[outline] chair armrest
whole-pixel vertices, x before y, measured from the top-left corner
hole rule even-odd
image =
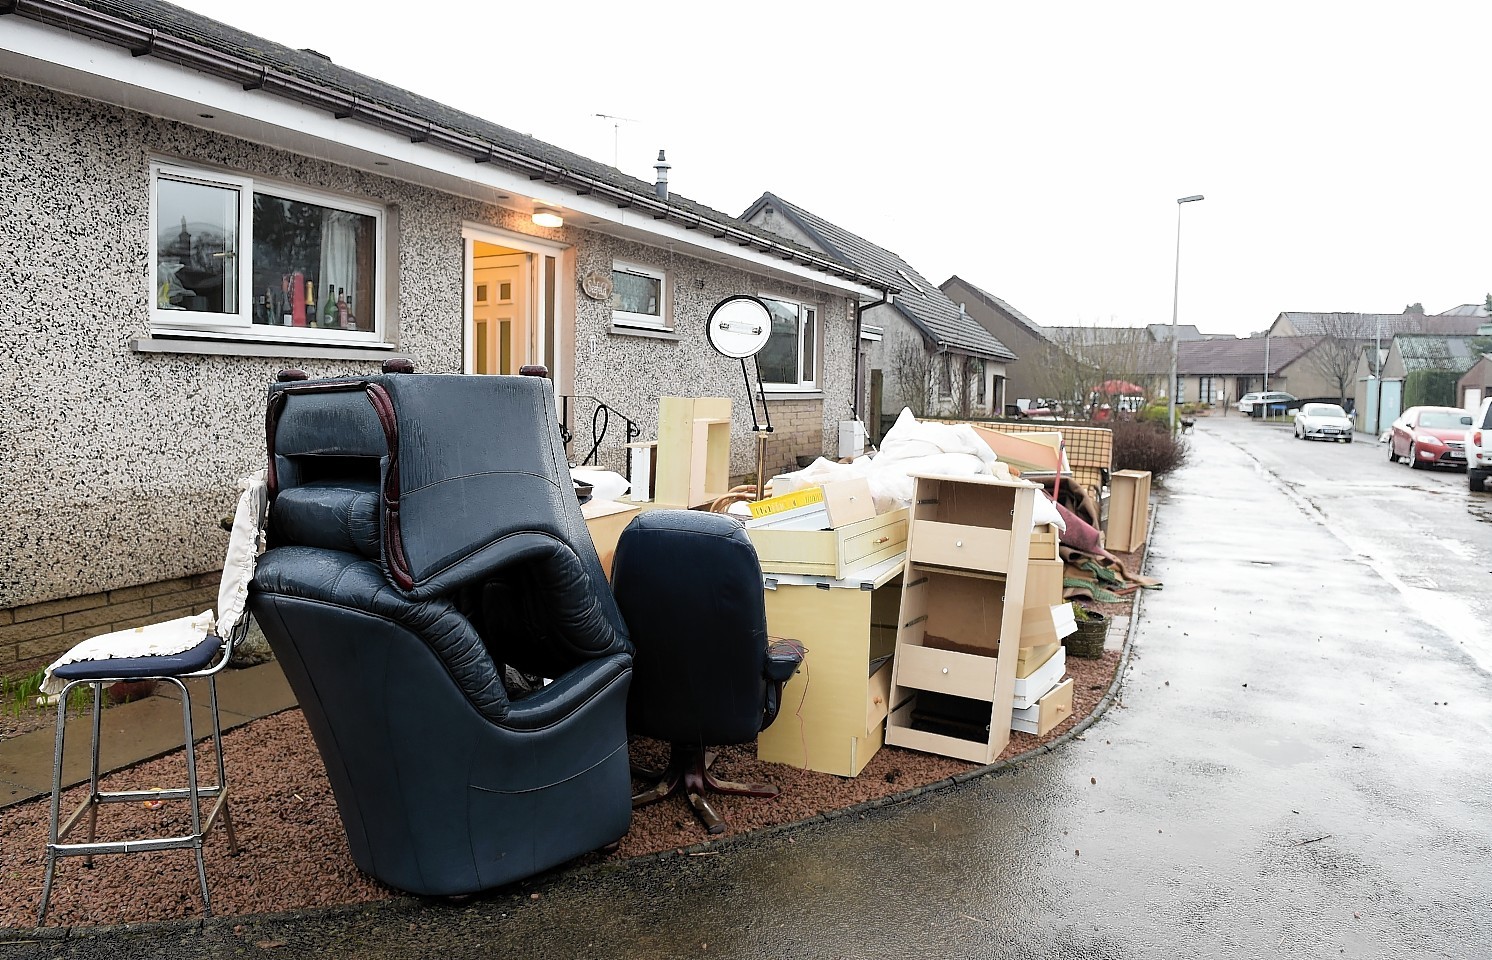
[[[794,675],[804,659],[806,648],[799,641],[788,639],[774,639],[769,642],[764,669],[765,679],[778,684],[784,683]]]
[[[538,730],[556,725],[579,709],[582,704],[600,695],[619,678],[630,678],[632,658],[629,654],[619,653],[583,663],[547,685],[512,703],[500,725],[512,730]]]

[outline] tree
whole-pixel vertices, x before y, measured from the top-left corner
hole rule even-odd
[[[933,361],[935,356],[927,349],[921,335],[904,329],[896,335],[886,352],[888,367],[899,402],[919,418],[927,417],[935,399],[937,368]]]
[[[1127,381],[1147,389],[1151,396],[1163,394],[1169,389],[1170,343],[1156,343],[1145,328],[1103,327],[1092,325],[1049,329],[1050,346],[1031,361],[1039,364],[1038,385],[1045,395],[1061,402],[1069,413],[1088,413],[1096,403],[1113,403],[1115,397],[1101,394],[1098,387],[1110,381]]]
[[[1406,314],[1413,314],[1424,315],[1426,311],[1422,303],[1416,302],[1405,306],[1403,313]]]
[[[1367,323],[1361,314],[1326,314],[1322,321],[1321,339],[1305,353],[1306,365],[1331,384],[1338,394],[1339,402],[1345,404],[1356,383],[1356,369],[1363,345],[1374,340],[1374,331],[1367,328]]]

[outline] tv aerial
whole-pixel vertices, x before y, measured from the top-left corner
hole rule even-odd
[[[757,354],[767,345],[772,331],[772,317],[765,303],[757,297],[746,295],[735,295],[718,302],[707,317],[706,334],[711,346],[724,357],[740,360],[744,383],[753,421],[753,432],[757,440],[757,473],[756,500],[764,497],[765,471],[765,453],[768,434],[773,432]],[[748,358],[752,358],[756,367],[758,392],[765,424],[757,419],[756,405],[746,364]]]
[[[601,113],[597,112],[592,115],[597,118],[607,119],[613,122],[614,136],[614,159],[613,166],[619,169],[619,131],[620,123],[624,122],[631,123],[636,123],[641,121],[635,119]]]

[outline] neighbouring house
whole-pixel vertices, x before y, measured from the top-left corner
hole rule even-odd
[[[882,301],[861,307],[858,408],[867,412],[865,420],[872,442],[879,442],[882,429],[905,405],[919,416],[986,417],[1003,411],[1007,365],[1017,360],[1011,350],[900,256],[767,191],[744,211],[740,219],[833,258],[892,290]]]
[[[1428,403],[1450,405],[1455,403],[1455,384],[1480,359],[1481,353],[1476,349],[1471,336],[1443,336],[1431,334],[1400,334],[1392,339],[1383,361],[1382,378],[1405,380],[1405,406]],[[1418,376],[1428,378],[1425,388],[1417,389],[1411,381]]]
[[[1456,392],[1459,406],[1469,410],[1476,410],[1484,398],[1492,395],[1492,354],[1482,353],[1468,371],[1457,381]]]
[[[1017,399],[1031,399],[1046,396],[1042,372],[1050,361],[1049,353],[1056,348],[1041,326],[1006,301],[954,274],[939,286],[949,299],[957,303],[992,335],[1021,359],[1008,365],[1004,387],[1005,403],[1004,412],[1008,413]]]
[[[573,439],[571,455],[622,470],[627,417],[651,440],[660,396],[724,395],[733,399],[732,475],[754,474],[751,406],[737,364],[714,352],[704,338],[705,317],[726,296],[754,293],[773,303],[776,365],[763,370],[773,402],[769,471],[791,466],[801,454],[835,452],[839,425],[853,418],[862,303],[883,301],[902,282],[669,192],[665,161],[653,183],[340,67],[317,53],[291,49],[165,4],[139,0],[73,0],[67,3],[7,4],[0,19],[0,169],[4,170],[6,217],[0,225],[0,343],[11,369],[0,441],[6,451],[0,498],[9,533],[0,556],[0,664],[52,654],[88,635],[212,607],[236,478],[263,465],[265,387],[282,367],[300,367],[313,377],[372,373],[390,356],[412,357],[419,371],[501,375],[531,363],[547,366]],[[603,402],[612,429],[591,435]],[[989,348],[992,372],[1003,373],[1003,356]]]
[[[1404,333],[1395,336],[1384,344],[1380,354],[1380,371],[1373,370],[1373,345],[1363,351],[1357,366],[1355,391],[1358,408],[1359,429],[1376,433],[1387,427],[1407,407],[1418,405],[1466,405],[1467,387],[1477,392],[1478,400],[1486,394],[1472,374],[1479,365],[1492,330],[1482,318],[1477,327],[1485,332],[1479,335],[1441,335],[1425,333]]]
[[[1177,339],[1178,403],[1198,402],[1213,405],[1226,405],[1235,402],[1245,393],[1266,390],[1287,392],[1301,398],[1336,398],[1337,392],[1311,366],[1310,355],[1320,338],[1314,336]]]

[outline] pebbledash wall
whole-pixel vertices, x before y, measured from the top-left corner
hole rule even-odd
[[[640,423],[644,439],[656,436],[657,399],[662,395],[729,395],[734,409],[732,473],[742,478],[754,472],[755,450],[739,365],[714,353],[702,336],[708,309],[735,292],[772,293],[819,304],[824,395],[773,400],[770,472],[790,468],[797,456],[830,450],[837,422],[850,416],[854,308],[849,300],[741,270],[570,227],[542,231],[510,210],[6,79],[0,79],[0,168],[6,171],[4,216],[0,225],[0,351],[4,354],[0,432],[0,513],[7,517],[0,545],[0,666],[57,654],[82,638],[211,607],[226,537],[219,521],[233,511],[237,478],[264,465],[264,391],[280,369],[296,365],[314,377],[374,373],[378,359],[339,360],[136,352],[129,343],[148,336],[148,164],[152,158],[174,158],[374,202],[388,207],[396,292],[383,308],[398,326],[396,355],[412,357],[420,371],[438,373],[462,370],[463,222],[480,223],[573,245],[574,277],[609,268],[614,257],[669,270],[676,340],[613,333],[609,305],[573,292],[575,393],[601,397]]]

